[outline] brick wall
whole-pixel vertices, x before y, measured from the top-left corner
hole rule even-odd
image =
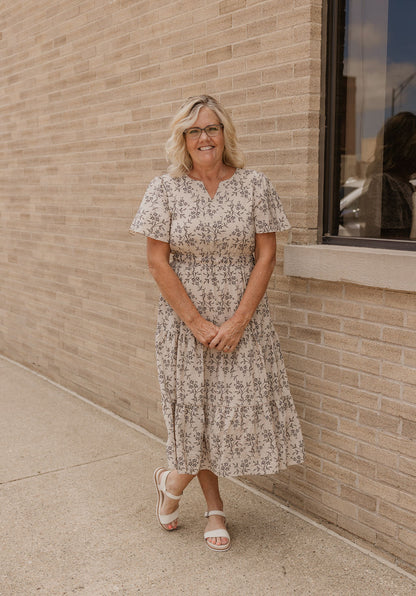
[[[318,220],[318,182],[321,70],[321,0],[140,0],[75,0],[69,3],[52,0],[16,0],[1,6],[0,129],[0,246],[0,352],[37,370],[69,388],[163,436],[165,432],[161,415],[153,349],[157,290],[146,269],[144,239],[127,235],[127,230],[141,196],[150,179],[166,169],[163,148],[169,119],[186,96],[208,91],[223,101],[233,115],[249,166],[265,172],[276,185],[294,229],[279,238],[278,263],[269,290],[273,316],[282,341],[294,396],[302,419],[307,449],[307,465],[273,477],[255,479],[257,485],[379,548],[386,555],[411,569],[416,555],[415,495],[416,473],[414,442],[416,431],[416,296],[283,276],[283,246],[285,242],[315,243]]]
[[[416,558],[416,448],[416,295],[352,285],[291,278],[288,283],[288,292],[276,307],[276,321],[289,372],[291,386],[302,419],[307,455],[307,466],[262,480],[263,488],[343,529],[347,535],[358,537],[377,546],[382,552],[414,571]]]

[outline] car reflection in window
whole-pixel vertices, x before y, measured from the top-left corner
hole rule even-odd
[[[340,189],[340,211],[338,236],[351,236],[353,237],[365,235],[365,223],[360,215],[360,203],[363,193],[365,181],[364,179],[349,178]]]
[[[366,225],[363,206],[363,203],[366,199],[366,191],[369,183],[364,179],[349,178],[340,189],[340,204],[339,227],[338,236],[362,237],[366,237]],[[414,192],[416,192],[416,177],[409,181],[414,186]]]

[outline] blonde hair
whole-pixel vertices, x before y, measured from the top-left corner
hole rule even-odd
[[[167,158],[170,163],[168,170],[169,174],[174,177],[179,177],[184,175],[192,169],[192,160],[186,148],[186,144],[184,135],[184,131],[195,123],[202,108],[206,107],[212,110],[223,125],[224,143],[223,162],[227,165],[238,168],[244,167],[244,156],[238,145],[235,128],[229,115],[223,106],[214,98],[208,95],[201,95],[188,98],[182,105],[172,121],[170,127],[171,134],[166,143],[166,154]]]

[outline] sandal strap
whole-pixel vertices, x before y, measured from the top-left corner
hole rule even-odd
[[[159,513],[158,516],[161,524],[166,525],[170,524],[172,522],[178,518],[178,510],[175,510],[173,513],[169,514],[164,514],[164,515]]]
[[[218,529],[216,530],[208,531],[204,533],[204,539],[211,538],[219,538],[223,537],[228,539],[229,540],[230,540],[230,536],[227,530],[223,529]]]
[[[174,495],[168,491],[167,492],[166,486],[166,482],[167,478],[170,473],[170,470],[165,470],[167,471],[162,472],[159,477],[160,478],[159,487],[162,492],[169,498],[176,500],[180,500],[183,494],[179,495]],[[161,522],[164,523],[170,523],[168,522]]]
[[[223,511],[216,510],[212,510],[212,511],[205,512],[205,517],[208,518],[213,515],[217,515],[221,516],[225,518],[226,517]]]

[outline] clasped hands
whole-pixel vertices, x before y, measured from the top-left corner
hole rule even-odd
[[[244,332],[245,326],[235,315],[220,326],[218,326],[202,317],[192,324],[190,328],[196,339],[206,347],[218,351],[229,353],[233,352],[237,346]]]

